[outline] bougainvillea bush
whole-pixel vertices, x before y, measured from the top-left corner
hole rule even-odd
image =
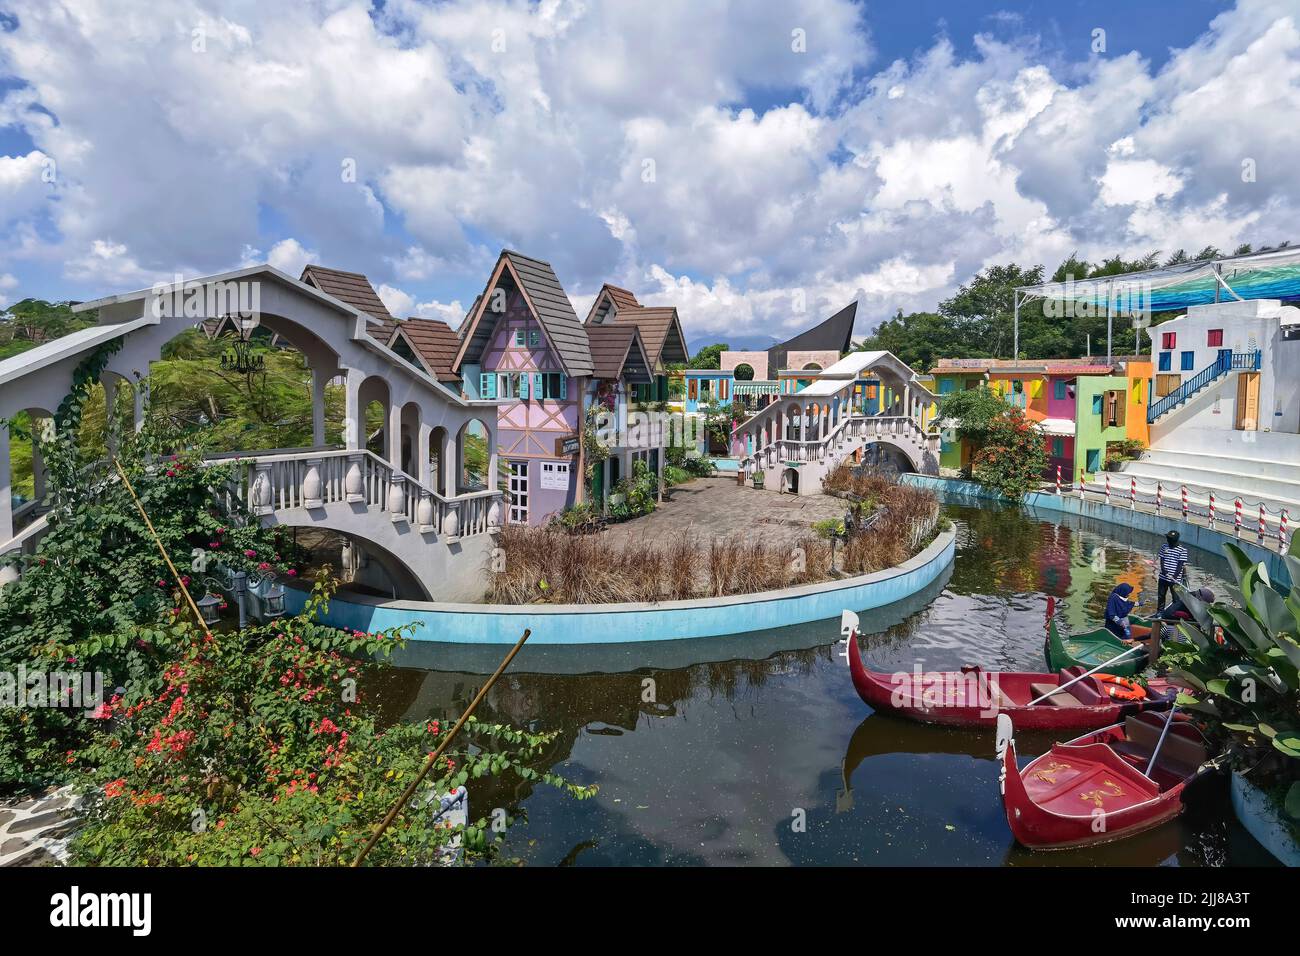
[[[39,442],[47,469],[53,507],[46,517],[50,525],[35,554],[7,558],[20,567],[20,579],[0,589],[0,671],[100,673],[107,689],[155,675],[176,652],[175,624],[184,606],[179,590],[126,487],[110,464],[85,460],[73,437],[76,429],[66,428]],[[240,501],[215,493],[233,479],[232,465],[203,466],[198,450],[176,451],[170,435],[150,427],[123,437],[118,457],[170,557],[198,598],[203,595],[203,576],[190,571],[196,550],[233,570],[268,571],[288,577],[297,575],[291,541],[251,520]],[[87,723],[76,709],[51,707],[18,709],[0,707],[0,790],[59,782],[66,774],[64,762],[55,758],[78,745],[87,732]]]
[[[108,703],[104,729],[84,751],[74,755],[93,798],[91,812],[72,849],[76,863],[113,865],[343,865],[349,862],[451,728],[438,721],[380,727],[367,692],[382,666],[361,659],[382,660],[403,641],[399,632],[346,633],[315,622],[328,597],[328,585],[320,582],[302,614],[239,632],[210,633],[181,624],[184,647],[155,685],[133,689]],[[522,781],[550,783],[581,799],[595,792],[531,767],[556,737],[470,720],[398,820],[376,845],[366,863],[407,865],[433,862],[455,834],[471,859],[493,855],[504,837],[489,807],[462,834],[435,820],[427,800],[488,775],[511,774]],[[513,822],[503,807],[498,824]]]
[[[971,478],[996,490],[1015,501],[1039,485],[1048,465],[1045,436],[1020,408],[1009,404],[985,386],[978,388],[949,393],[943,400],[937,414],[941,421],[954,423],[958,437],[972,445]]]

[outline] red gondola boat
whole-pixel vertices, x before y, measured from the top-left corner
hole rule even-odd
[[[1166,717],[1145,713],[1128,716],[1124,721],[1055,746],[1021,770],[1017,766],[1012,720],[1004,714],[998,719],[997,750],[1001,762],[1000,785],[1009,825],[1017,841],[1030,849],[1061,849],[1116,841],[1165,823],[1183,812],[1185,788],[1200,775],[1215,770],[1217,762],[1209,760],[1205,739],[1184,715],[1175,713],[1167,737],[1160,743]],[[1158,754],[1154,766],[1150,766],[1152,753]]]
[[[1067,668],[1056,674],[1027,672],[986,672],[977,667],[966,666],[960,671],[887,674],[872,671],[863,664],[857,644],[857,617],[847,610],[842,617],[842,631],[847,637],[846,654],[853,683],[861,699],[877,711],[890,712],[924,722],[961,727],[993,727],[1000,712],[1013,715],[1016,725],[1026,729],[1073,730],[1096,728],[1115,723],[1132,714],[1170,709],[1177,691],[1161,679],[1149,681],[1145,700],[1114,700],[1104,684],[1090,675],[1054,693],[1055,689],[1086,672],[1083,667]]]

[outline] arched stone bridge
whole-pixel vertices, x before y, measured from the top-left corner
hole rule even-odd
[[[223,458],[239,458],[239,493],[263,523],[338,531],[356,544],[342,557],[356,566],[374,557],[398,587],[435,600],[473,600],[481,598],[487,558],[503,513],[497,485],[496,402],[467,400],[383,345],[370,332],[378,320],[267,265],[201,278],[84,303],[79,310],[97,310],[99,323],[0,362],[0,420],[25,411],[37,422],[48,420],[70,390],[76,368],[100,347],[120,342],[100,376],[110,407],[119,388],[133,391],[137,429],[147,410],[147,374],[167,342],[203,321],[244,313],[303,353],[310,368],[313,418],[313,446],[294,449],[251,449]],[[33,459],[36,499],[17,507],[13,505],[9,431],[0,427],[0,554],[32,550],[44,529],[45,491],[39,453]],[[466,440],[475,421],[481,427],[487,450],[486,488],[467,487],[463,481]],[[346,393],[342,447],[325,445],[325,386],[342,378]],[[383,456],[365,450],[365,409],[377,400],[384,407]]]

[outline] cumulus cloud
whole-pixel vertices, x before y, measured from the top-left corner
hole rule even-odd
[[[0,71],[14,81],[0,102],[0,123],[21,132],[33,147],[0,159],[0,271],[21,277],[33,263],[59,262],[72,296],[265,259],[295,275],[310,261],[369,273],[392,312],[459,321],[502,246],[551,260],[581,315],[603,280],[632,287],[645,302],[677,304],[691,339],[703,332],[786,335],[858,298],[860,333],[898,309],[928,309],[988,262],[1056,263],[1075,250],[1085,257],[1282,241],[1300,209],[1300,23],[1292,0],[1240,0],[1158,69],[1135,53],[1116,52],[1072,64],[1043,54],[1032,20],[1001,17],[965,56],[946,38],[895,62],[877,62],[871,9],[843,0],[592,5],[576,0],[448,0],[434,8],[418,2],[236,3],[217,14],[209,0],[119,0],[112,8],[63,0],[14,0],[16,27],[0,32]]]

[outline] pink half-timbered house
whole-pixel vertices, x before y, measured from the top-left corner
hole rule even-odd
[[[584,398],[594,372],[587,335],[550,264],[508,250],[502,252],[486,287],[460,329],[460,347],[453,364],[471,398],[498,399],[497,453],[508,469],[509,518],[512,523],[541,524],[555,513],[581,499],[583,485],[580,435]]]

